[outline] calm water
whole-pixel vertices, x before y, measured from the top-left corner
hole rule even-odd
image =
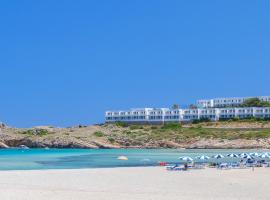
[[[193,158],[200,155],[206,155],[211,156],[218,153],[226,155],[226,154],[231,153],[254,152],[254,150],[174,150],[169,150],[129,149],[105,149],[107,150],[99,149],[90,150],[82,149],[28,149],[24,150],[20,149],[0,149],[0,170],[14,170],[49,169],[71,169],[84,168],[117,167],[140,166],[155,166],[159,161],[163,161],[172,163],[179,162],[178,157],[183,156],[189,156]],[[117,157],[122,155],[126,156],[130,159],[126,161],[117,160]],[[209,160],[213,162],[217,160]]]

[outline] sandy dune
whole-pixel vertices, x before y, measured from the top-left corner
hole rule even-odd
[[[68,200],[72,199],[77,200],[87,200],[91,199],[100,200],[153,200],[165,200],[218,199],[227,200],[235,199],[239,200],[270,199],[269,184],[270,186],[270,169],[265,168],[257,169],[253,172],[251,169],[233,170],[222,170],[211,169],[182,172],[168,172],[163,168],[155,167],[147,168],[125,168],[103,169],[65,170],[31,171],[0,171],[0,192],[1,200]]]

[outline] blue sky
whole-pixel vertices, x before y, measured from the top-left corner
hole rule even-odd
[[[80,124],[89,124],[103,122],[104,111],[108,109],[124,109],[132,107],[167,107],[175,103],[182,104],[192,103],[197,99],[213,97],[262,95],[270,95],[269,81],[270,77],[270,22],[269,1],[234,0],[222,1],[147,0],[136,0],[132,1],[120,0],[111,1],[107,0],[75,1],[64,0],[28,1],[15,0],[13,1],[1,1],[0,6],[0,70],[1,77],[0,108],[0,120],[12,126],[27,127],[39,125],[70,126]]]

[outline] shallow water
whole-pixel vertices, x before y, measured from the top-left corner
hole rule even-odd
[[[254,152],[255,150],[216,150],[211,149],[193,150],[160,149],[159,149],[0,149],[0,170],[20,170],[43,169],[67,169],[90,168],[122,167],[141,166],[156,166],[160,161],[172,163],[179,163],[178,157],[183,156],[189,156],[193,158],[200,155],[204,155],[211,156],[217,154],[223,154],[224,156],[229,153],[233,153]],[[237,161],[237,159],[232,159],[226,158],[221,160],[211,159],[208,162]],[[117,157],[122,155],[129,157],[127,161],[118,160]]]

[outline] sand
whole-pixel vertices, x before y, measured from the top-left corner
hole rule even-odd
[[[3,200],[85,200],[93,199],[98,200],[187,200],[209,200],[214,199],[227,200],[238,199],[236,200],[270,199],[270,168],[256,168],[254,172],[250,169],[226,170],[208,169],[183,172],[170,172],[161,167],[149,167],[145,168],[121,168],[99,169],[61,170],[49,170],[41,171],[37,170],[25,171],[0,171],[0,199]]]

